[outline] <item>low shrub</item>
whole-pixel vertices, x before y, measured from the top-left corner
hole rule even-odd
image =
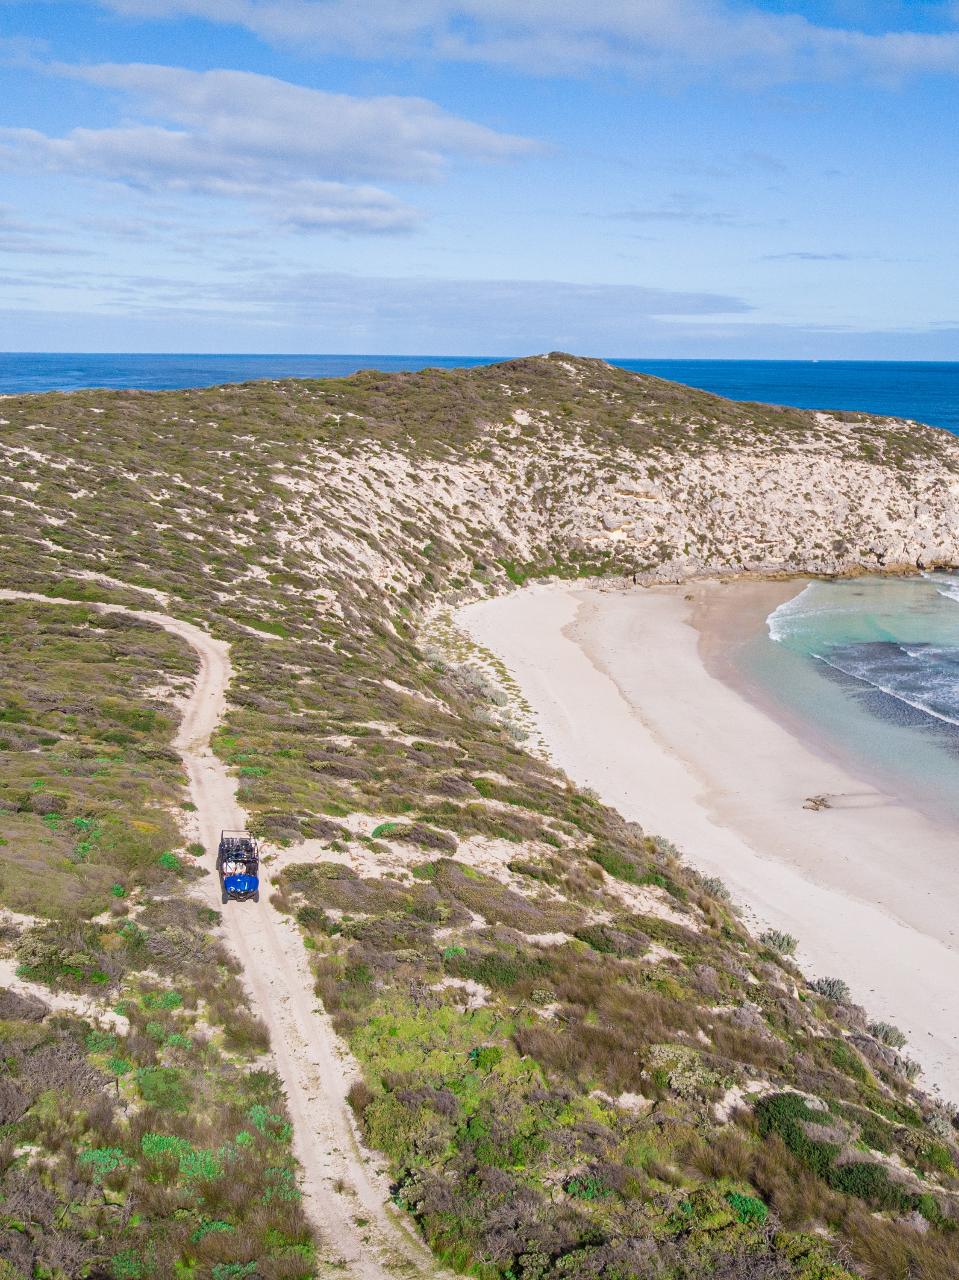
[[[403,824],[392,822],[383,822],[374,827],[371,833],[371,839],[384,839],[399,834],[403,829]]]
[[[722,902],[729,902],[731,896],[727,887],[720,877],[712,876],[705,876],[701,878],[701,885],[706,893]]]
[[[868,1029],[871,1034],[882,1043],[897,1049],[903,1047],[907,1041],[907,1036],[895,1025],[882,1021],[876,1021],[868,1024]]]
[[[834,977],[825,977],[814,980],[810,985],[815,992],[838,1003],[848,1003],[851,999],[851,993],[847,983],[842,979]]]
[[[727,1201],[735,1214],[739,1222],[745,1225],[763,1225],[768,1217],[768,1209],[765,1203],[756,1197],[731,1191],[726,1197]]]
[[[612,1190],[603,1182],[602,1178],[593,1173],[579,1174],[567,1180],[564,1189],[567,1195],[579,1200],[592,1201],[606,1199],[612,1194]]]
[[[927,1120],[927,1127],[937,1137],[944,1140],[952,1140],[956,1137],[955,1122],[957,1113],[953,1104],[941,1103],[932,1111]]]
[[[477,1070],[487,1073],[503,1059],[503,1050],[498,1046],[477,1046],[470,1050],[468,1057]]]
[[[640,956],[647,951],[650,941],[648,936],[636,930],[627,931],[602,924],[583,926],[576,930],[574,936],[588,945],[597,952],[621,957]]]
[[[144,1102],[159,1109],[185,1113],[190,1102],[191,1092],[179,1069],[161,1066],[140,1068],[136,1074],[137,1084]]]
[[[798,946],[798,941],[792,934],[775,929],[766,929],[759,937],[759,942],[785,956],[791,956],[795,954]]]
[[[907,1212],[917,1207],[918,1197],[906,1192],[899,1186],[891,1181],[885,1168],[879,1164],[860,1161],[831,1168],[828,1180],[833,1188],[859,1198],[877,1209]]]
[[[589,849],[589,856],[597,863],[612,877],[632,883],[638,883],[647,869],[633,857],[613,848],[598,845]]]
[[[883,1165],[863,1160],[838,1163],[842,1147],[833,1142],[811,1138],[806,1131],[807,1126],[821,1125],[829,1120],[828,1113],[812,1109],[804,1098],[796,1094],[779,1094],[760,1100],[755,1109],[760,1134],[765,1137],[774,1134],[778,1135],[792,1155],[833,1189],[863,1200],[873,1208],[904,1213],[916,1208],[918,1197],[892,1181]]]
[[[863,1083],[869,1080],[870,1074],[865,1064],[857,1052],[842,1040],[835,1039],[824,1042],[828,1048],[830,1059],[835,1066],[845,1074]]]

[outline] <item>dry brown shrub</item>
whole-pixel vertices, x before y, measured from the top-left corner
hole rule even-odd
[[[38,998],[32,995],[21,994],[8,990],[0,990],[0,1020],[14,1020],[34,1022],[40,1022],[50,1011],[50,1007]]]

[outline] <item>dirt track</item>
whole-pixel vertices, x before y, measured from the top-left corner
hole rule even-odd
[[[101,612],[122,612],[159,626],[185,640],[198,655],[201,663],[194,690],[186,701],[174,745],[183,758],[196,811],[197,836],[209,852],[210,875],[198,883],[197,891],[223,915],[223,935],[241,964],[253,1010],[268,1026],[276,1068],[284,1084],[293,1128],[295,1153],[302,1167],[303,1206],[320,1234],[320,1264],[360,1280],[437,1276],[442,1272],[403,1214],[390,1203],[388,1180],[360,1148],[346,1094],[358,1070],[317,1002],[305,950],[293,925],[269,905],[269,866],[261,864],[261,901],[221,905],[218,876],[211,869],[221,829],[245,827],[246,816],[237,803],[235,780],[210,749],[210,738],[223,714],[232,671],[228,645],[194,625],[159,612],[134,610],[115,605],[93,604]],[[37,594],[0,590],[0,599],[25,599],[51,604],[78,604]]]

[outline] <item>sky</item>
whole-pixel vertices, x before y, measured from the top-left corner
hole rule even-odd
[[[613,357],[959,359],[959,0],[287,0],[0,0],[0,350],[510,355],[557,349]]]

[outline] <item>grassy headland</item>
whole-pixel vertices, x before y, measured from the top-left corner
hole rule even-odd
[[[558,356],[477,369],[156,393],[92,392],[0,400],[4,586],[79,599],[76,607],[4,604],[0,904],[37,920],[9,919],[7,939],[26,978],[117,1001],[122,1021],[111,1031],[9,1000],[2,1021],[6,1069],[0,1255],[14,1276],[308,1276],[310,1241],[297,1204],[278,1081],[256,1058],[264,1046],[210,919],[184,892],[199,863],[174,820],[186,792],[172,741],[178,688],[192,674],[192,653],[156,629],[91,613],[82,598],[164,608],[229,640],[237,673],[216,751],[237,771],[241,799],[265,839],[288,852],[278,905],[293,913],[314,960],[318,992],[365,1071],[351,1101],[369,1143],[388,1155],[397,1193],[442,1261],[487,1280],[623,1280],[632,1276],[959,1277],[959,1147],[951,1113],[916,1090],[893,1029],[871,1026],[839,985],[816,992],[802,980],[780,938],[750,939],[719,886],[681,865],[667,841],[637,829],[526,751],[496,689],[454,653],[429,649],[419,631],[433,607],[551,573],[675,577],[698,572],[830,572],[959,561],[954,508],[959,446],[947,433],[900,423],[739,405],[597,363]]]

